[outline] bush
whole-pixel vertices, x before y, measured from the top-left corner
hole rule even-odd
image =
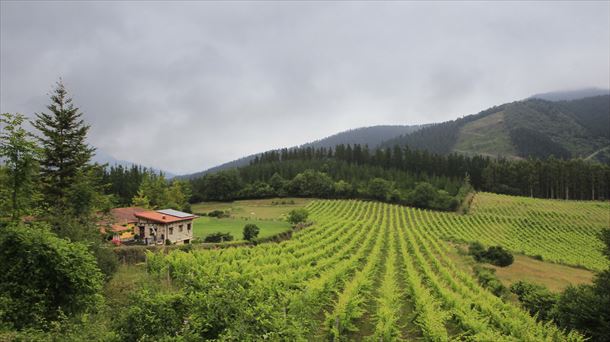
[[[481,243],[477,242],[472,242],[471,244],[470,242],[468,253],[474,257],[476,261],[481,261],[483,258],[486,252],[485,248]]]
[[[218,243],[231,241],[233,240],[233,236],[229,233],[216,232],[205,236],[204,241],[206,243]]]
[[[115,252],[110,248],[98,245],[94,245],[92,249],[94,255],[97,261],[97,265],[104,275],[107,282],[113,275],[117,270],[119,266],[119,261]]]
[[[481,262],[487,262],[500,267],[505,267],[510,265],[513,263],[514,259],[513,255],[502,247],[500,246],[492,246],[485,250],[484,246],[478,242],[474,242],[469,245],[469,253],[474,257],[476,261]]]
[[[223,218],[228,217],[230,216],[228,212],[221,210],[213,210],[206,215],[210,217]]]
[[[172,244],[171,240],[167,239],[165,241],[165,245],[170,246],[168,245],[172,245]]]
[[[492,264],[497,266],[504,267],[511,265],[514,261],[513,255],[508,251],[504,249],[500,246],[492,246],[488,248],[485,258]]]
[[[380,178],[373,178],[368,184],[367,193],[369,197],[381,201],[387,201],[390,195],[392,188],[392,183],[384,179]]]
[[[303,208],[298,208],[300,209],[294,209],[289,212],[288,217],[288,221],[291,223],[296,225],[296,224],[304,222],[307,220],[309,214],[307,210]]]
[[[575,329],[583,333],[592,338],[592,341],[607,341],[608,333],[610,333],[610,328],[607,321],[604,320],[604,313],[608,314],[607,299],[605,300],[596,293],[594,287],[589,285],[580,285],[578,286],[570,286],[561,294],[553,311],[553,318],[561,328]]]
[[[490,291],[498,297],[505,299],[508,295],[509,291],[500,281],[497,277],[494,269],[479,266],[475,266],[474,271],[478,281],[482,286]]]
[[[545,287],[540,285],[519,281],[510,286],[510,291],[515,294],[516,294],[523,307],[533,315],[538,313],[538,318],[545,321],[551,319],[552,310],[558,299],[558,295],[552,293]]]
[[[417,184],[417,185],[411,193],[409,193],[408,200],[409,204],[421,208],[429,208],[433,200],[435,200],[438,195],[436,188],[432,185],[426,182],[422,182]]]
[[[179,334],[186,328],[188,305],[186,298],[180,294],[170,294],[152,293],[145,289],[131,295],[130,304],[118,322],[118,330],[123,340],[128,341],[150,341],[174,337]]]
[[[246,224],[243,229],[243,239],[249,241],[251,241],[258,237],[258,236],[260,229],[254,224]]]
[[[58,238],[44,226],[30,227],[20,224],[5,227],[0,235],[0,307],[0,321],[19,329],[29,326],[43,326],[50,321],[56,321],[64,314],[69,316],[97,306],[102,298],[100,294],[104,278],[97,265],[95,258],[85,245]]]

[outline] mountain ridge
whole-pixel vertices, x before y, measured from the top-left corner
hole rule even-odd
[[[397,136],[410,133],[427,125],[375,125],[346,130],[317,140],[288,148],[288,149],[312,147],[313,148],[331,148],[341,144],[356,144],[367,145],[371,148],[376,148],[386,140],[388,136]],[[205,174],[248,165],[255,157],[260,155],[265,152],[261,152],[242,157],[199,172],[178,176],[181,178],[195,178]],[[268,152],[275,150],[265,151]]]

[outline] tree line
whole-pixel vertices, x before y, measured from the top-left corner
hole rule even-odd
[[[464,196],[459,191],[465,183],[471,184],[474,190],[541,198],[588,200],[601,200],[610,198],[610,166],[580,159],[563,160],[558,158],[513,160],[455,154],[443,155],[398,146],[370,151],[368,146],[352,145],[339,145],[334,148],[315,148],[311,147],[270,151],[255,157],[248,166],[208,174],[191,180],[192,193],[191,202],[215,200],[224,201],[246,198],[261,198],[290,196],[332,198],[365,198],[451,211]],[[423,204],[413,200],[410,194],[421,182],[432,199]]]
[[[350,164],[344,161],[330,159],[326,160],[295,160],[280,162],[271,162],[255,164],[243,168],[227,170],[209,174],[191,181],[193,195],[192,202],[208,201],[226,201],[238,199],[266,198],[291,196],[300,197],[335,198],[358,198],[375,200],[440,210],[454,210],[469,191],[470,185],[468,181],[446,177],[413,174],[404,171],[387,169],[378,166]]]
[[[102,176],[102,183],[106,185],[103,192],[111,197],[115,206],[134,206],[151,209],[161,209],[170,208],[190,212],[190,206],[191,190],[189,181],[177,179],[167,180],[162,172],[157,172],[151,169],[136,165],[125,167],[121,165],[114,165],[103,169]]]

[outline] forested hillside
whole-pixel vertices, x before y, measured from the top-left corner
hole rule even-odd
[[[377,125],[379,126],[363,127],[349,130],[332,135],[325,138],[304,144],[298,147],[331,148],[343,144],[367,146],[371,148],[375,148],[385,141],[394,137],[409,134],[427,125]],[[201,172],[183,176],[183,178],[195,178],[205,174],[248,165],[253,160],[263,153],[257,153],[228,162]]]
[[[552,155],[559,158],[585,158],[604,162],[608,160],[607,148],[610,142],[610,95],[604,95],[569,101],[552,102],[539,99],[531,99],[509,103],[488,109],[477,114],[423,128],[419,131],[384,142],[381,147],[391,147],[395,145],[407,145],[411,148],[427,150],[431,152],[443,154],[455,152],[471,155],[483,155],[492,157],[521,158],[533,157],[546,158]]]
[[[505,194],[558,199],[578,199],[585,200],[610,198],[610,167],[599,163],[575,159],[566,161],[554,158],[545,159],[509,160],[452,153],[448,155],[436,154],[396,146],[392,149],[377,149],[373,151],[358,145],[340,145],[333,149],[318,149],[308,148],[267,152],[255,158],[249,166],[210,174],[191,180],[194,202],[216,200],[224,201],[242,198],[265,198],[277,196],[288,196],[330,198],[363,198],[441,210],[454,210],[463,199],[470,183],[476,190],[488,191]]]

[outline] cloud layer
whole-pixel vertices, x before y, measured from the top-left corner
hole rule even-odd
[[[182,173],[197,171],[249,154],[277,147],[297,145],[350,128],[379,124],[413,124],[443,121],[545,91],[593,86],[610,88],[610,23],[608,2],[474,3],[416,2],[361,3],[237,2],[131,2],[2,2],[0,6],[0,111],[20,112],[30,116],[44,109],[50,88],[61,75],[91,127],[90,143],[119,158]]]

